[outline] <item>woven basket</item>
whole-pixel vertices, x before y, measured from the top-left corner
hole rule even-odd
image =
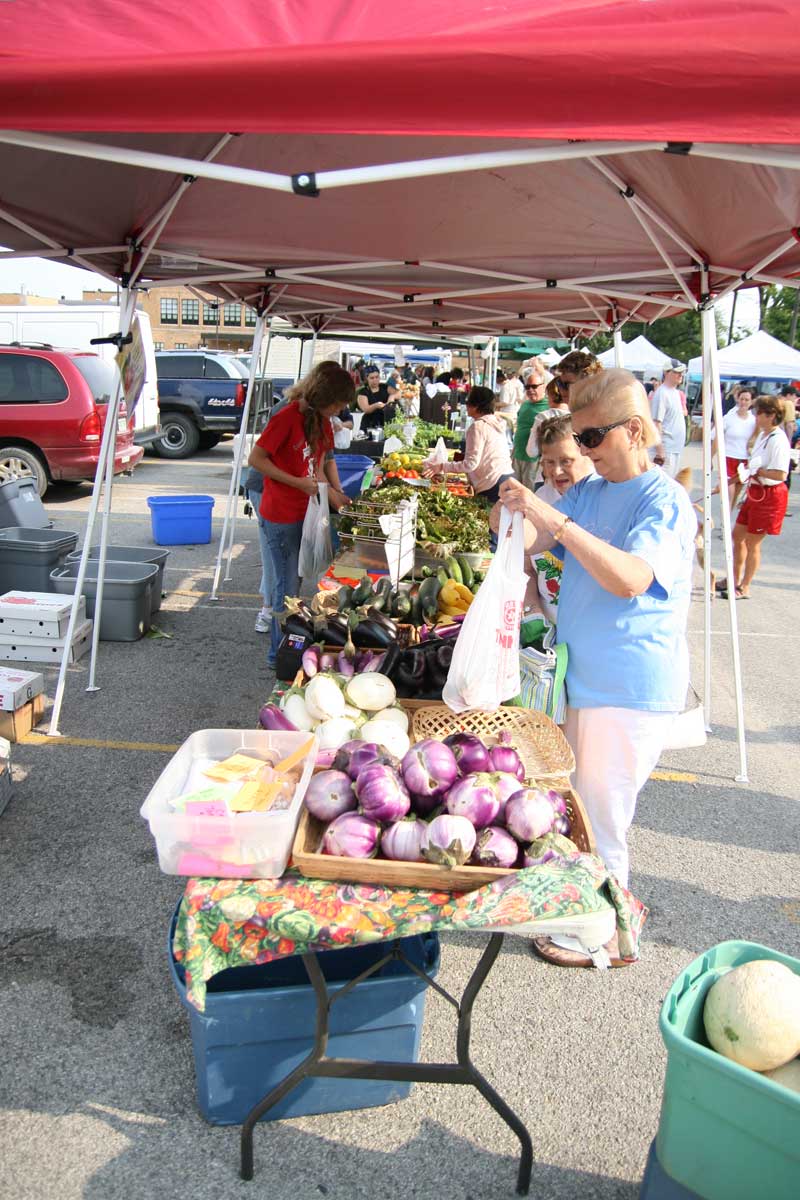
[[[525,765],[528,778],[538,780],[565,780],[575,768],[573,753],[560,728],[542,712],[514,707],[502,707],[494,712],[471,711],[456,715],[447,706],[431,704],[415,710],[412,722],[412,742],[429,738],[441,740],[456,732],[470,732],[490,743],[496,741],[502,729],[512,733],[513,743]]]

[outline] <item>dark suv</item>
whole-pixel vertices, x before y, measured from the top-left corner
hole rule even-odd
[[[117,367],[93,353],[12,344],[0,346],[0,483],[16,476],[32,476],[42,496],[51,482],[60,481],[81,481],[93,479],[97,468],[101,438],[107,412],[118,377]],[[144,450],[134,444],[132,421],[129,425],[123,400],[119,419],[114,467],[115,474],[132,469],[140,460]]]
[[[185,458],[200,450],[211,449],[224,435],[239,432],[245,400],[248,370],[229,353],[199,350],[191,351],[162,351],[155,354],[158,379],[161,439],[153,444],[153,449],[163,458]]]

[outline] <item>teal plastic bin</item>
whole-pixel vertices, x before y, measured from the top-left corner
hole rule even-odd
[[[224,971],[209,980],[204,1013],[199,1011],[187,1000],[184,971],[171,952],[177,912],[170,926],[167,950],[172,982],[189,1016],[195,1062],[197,1106],[210,1124],[241,1124],[251,1109],[313,1050],[317,1001],[300,956],[292,956],[259,966],[238,967]],[[381,1061],[418,1061],[427,986],[407,965],[396,959],[359,984],[331,1007],[328,1056],[344,1058],[363,1058]],[[396,1081],[315,1077],[304,1081],[264,1115],[264,1121],[380,1106],[407,1098],[412,1085]],[[323,952],[317,956],[330,993],[353,979],[391,950],[389,941]],[[435,932],[401,939],[400,946],[411,962],[434,977],[439,967],[439,940]]]
[[[703,1023],[704,1000],[712,984],[730,968],[757,959],[778,960],[800,976],[800,961],[756,943],[730,941],[719,944],[693,961],[681,974],[667,993],[660,1015],[660,1027],[668,1055],[660,1121],[656,1144],[657,1160],[669,1177],[705,1200],[796,1200],[800,1194],[800,1095],[720,1055],[707,1044]]]
[[[153,539],[159,545],[207,544],[211,541],[212,523],[212,511],[215,502],[213,497],[205,495],[174,495],[168,496],[148,497],[147,503],[151,511]]]

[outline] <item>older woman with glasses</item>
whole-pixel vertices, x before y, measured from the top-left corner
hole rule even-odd
[[[553,507],[514,480],[508,480],[500,487],[500,499],[511,511],[521,511],[536,530],[534,552],[550,551],[564,560],[558,612],[558,639],[569,647],[567,679],[568,708],[565,731],[576,757],[575,786],[587,806],[601,857],[623,886],[628,886],[629,863],[627,837],[639,792],[659,758],[676,714],[683,710],[688,686],[688,650],[685,636],[697,520],[686,492],[649,460],[648,448],[659,441],[643,386],[629,372],[614,368],[573,383],[569,400],[574,438],[597,472],[576,482]],[[561,965],[591,965],[591,959],[546,940],[536,940],[536,950]],[[614,965],[623,965],[614,942],[607,947]]]
[[[527,487],[533,488],[536,474],[538,454],[528,454],[528,443],[534,422],[539,415],[548,411],[548,400],[546,395],[547,375],[545,367],[538,359],[534,359],[529,368],[523,375],[524,401],[519,407],[512,453],[513,467],[516,478]]]

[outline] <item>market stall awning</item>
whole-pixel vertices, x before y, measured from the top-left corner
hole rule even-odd
[[[529,337],[501,337],[499,349],[501,358],[516,357],[523,359],[543,354],[546,350],[551,349],[565,353],[569,348],[570,342],[565,340]]]
[[[778,380],[791,381],[800,380],[800,352],[763,330],[759,330],[751,335],[728,345],[719,351],[720,374],[725,378]],[[689,361],[688,368],[690,375],[699,378],[702,373],[702,359],[698,357]]]
[[[687,310],[712,293],[800,272],[798,160],[791,150],[749,146],[748,142],[800,143],[800,111],[793,98],[798,56],[774,71],[774,48],[797,42],[796,6],[779,0],[756,9],[726,0],[614,0],[511,0],[499,9],[471,0],[442,7],[413,0],[399,10],[369,1],[255,3],[142,6],[101,0],[90,8],[31,0],[21,22],[17,5],[0,5],[0,104],[10,132],[0,133],[0,242],[19,253],[41,253],[141,284],[181,281],[209,293],[264,304],[299,327],[332,334],[341,328],[447,340],[471,335],[566,339]],[[451,66],[470,86],[443,87],[440,80]],[[364,75],[375,81],[364,103]]]
[[[647,374],[652,373],[660,375],[667,366],[671,364],[672,359],[656,347],[644,335],[640,335],[623,345],[624,367],[630,371]],[[605,368],[615,366],[615,352],[613,348],[601,353],[598,358]]]

